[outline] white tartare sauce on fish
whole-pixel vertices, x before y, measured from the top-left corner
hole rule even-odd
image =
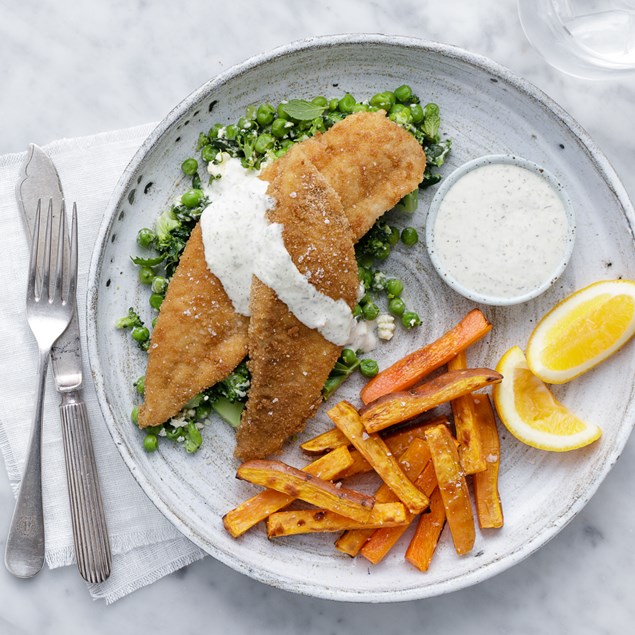
[[[511,299],[529,293],[540,286],[555,273],[566,251],[569,224],[565,207],[558,193],[546,179],[526,168],[511,164],[496,163],[479,167],[468,172],[456,181],[445,195],[438,209],[430,251],[439,261],[447,274],[465,288],[480,295]]]
[[[268,183],[258,178],[258,172],[244,169],[238,159],[226,158],[219,164],[209,166],[213,174],[222,177],[206,192],[211,200],[200,218],[206,262],[211,272],[218,277],[238,313],[250,317],[250,295],[252,279],[254,275],[275,292],[301,323],[319,332],[328,340],[337,345],[345,345],[357,323],[347,303],[343,299],[335,300],[317,290],[294,264],[284,244],[282,224],[268,223],[265,213],[275,205],[275,200],[266,194]]]

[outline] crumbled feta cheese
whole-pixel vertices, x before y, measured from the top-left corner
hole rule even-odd
[[[395,323],[394,316],[387,314],[380,314],[377,318],[377,334],[379,339],[387,341],[391,340],[394,335],[395,331]]]
[[[231,158],[230,154],[223,152],[216,155],[215,162],[210,162],[207,167],[207,173],[216,178],[221,177],[225,170],[226,166],[225,162]]]
[[[375,272],[372,285],[374,289],[384,289],[386,283],[387,277],[382,271]]]

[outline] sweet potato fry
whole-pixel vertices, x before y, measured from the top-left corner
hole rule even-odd
[[[480,429],[473,400],[471,395],[465,395],[452,400],[451,404],[456,432],[456,438],[459,443],[459,455],[465,474],[473,474],[484,471],[487,467],[481,441]],[[454,358],[448,362],[448,371],[461,370],[467,369],[467,365],[465,352],[463,351]]]
[[[416,438],[425,439],[425,430],[432,425],[444,424],[449,425],[448,419],[442,416],[428,421],[423,424],[407,428],[383,437],[383,439],[391,453],[395,456],[401,456],[410,444]],[[359,474],[369,472],[373,469],[360,452],[355,449],[351,449],[352,465],[339,474],[337,478],[344,479]]]
[[[375,531],[370,538],[363,546],[360,552],[362,556],[374,564],[379,563],[388,553],[406,531],[416,516],[411,514],[406,524],[400,526],[379,528]],[[432,462],[430,461],[415,481],[415,485],[429,497],[437,487],[437,481]]]
[[[421,571],[427,571],[431,561],[446,520],[444,504],[441,495],[440,490],[436,489],[430,496],[430,509],[429,513],[421,515],[414,535],[405,553],[405,559]]]
[[[473,478],[474,493],[480,528],[497,528],[502,527],[504,522],[501,502],[498,490],[498,475],[500,463],[500,444],[496,422],[491,402],[487,395],[472,395],[479,424],[486,463],[486,470],[475,474]]]
[[[223,518],[225,529],[235,538],[241,535],[273,513],[285,507],[295,500],[294,496],[269,489],[260,493],[244,502],[227,513]],[[338,447],[301,469],[308,474],[326,480],[331,480],[338,476],[353,464],[353,460],[347,447]]]
[[[502,380],[502,376],[494,370],[483,368],[451,371],[437,377],[408,392],[401,392],[383,396],[376,401],[362,408],[360,414],[367,432],[374,433],[412,418],[437,406],[491,384],[498,383]]]
[[[474,309],[465,316],[456,326],[434,342],[404,357],[369,381],[361,392],[361,400],[367,404],[386,394],[404,391],[417,383],[428,374],[445,364],[452,358],[489,332],[492,326],[480,310]]]
[[[271,460],[251,460],[240,465],[237,471],[237,478],[290,495],[310,503],[330,510],[363,523],[369,518],[375,501],[373,497],[342,487],[338,488],[333,483],[313,476],[279,461]]]
[[[343,400],[335,406],[327,413],[336,425],[349,439],[354,446],[364,457],[387,485],[407,507],[410,512],[417,513],[424,509],[429,504],[426,496],[416,488],[403,472],[395,458],[379,435],[367,434],[357,410],[349,403]]]
[[[366,523],[361,523],[335,513],[326,509],[297,510],[278,512],[271,515],[267,522],[267,533],[269,538],[297,534],[321,532],[338,532],[344,530],[358,528],[373,528],[393,526],[406,522],[407,512],[403,504],[399,502],[375,504]]]
[[[399,459],[399,464],[408,478],[414,482],[430,459],[430,453],[425,441],[418,439],[414,439],[407,449],[402,453]],[[373,534],[373,529],[358,529],[345,532],[335,543],[337,549],[354,557]],[[381,503],[394,502],[398,500],[396,496],[384,482],[375,493],[376,504]]]
[[[437,426],[430,429],[426,434],[438,483],[445,509],[447,520],[450,527],[456,552],[460,555],[466,554],[472,549],[475,539],[475,528],[468,488],[462,468],[460,464],[458,453],[454,440],[445,426]]]
[[[343,445],[350,445],[348,438],[336,427],[308,440],[300,446],[306,454],[320,454],[334,449]],[[407,447],[414,438],[425,438],[425,426],[435,425],[442,422],[449,423],[446,417],[436,417],[396,431],[389,432],[383,438],[389,445],[389,440],[393,437],[397,437],[404,440],[403,447],[399,451],[393,450],[393,453],[401,454]]]

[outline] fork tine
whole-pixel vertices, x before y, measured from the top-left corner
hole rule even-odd
[[[28,273],[27,292],[27,299],[31,299],[36,298],[36,285],[37,269],[38,253],[40,226],[41,208],[41,199],[38,200],[33,230],[33,234],[31,244],[31,253]]]
[[[47,218],[45,234],[44,255],[42,266],[42,282],[41,297],[45,298],[48,302],[50,295],[49,287],[50,281],[51,259],[52,227],[53,211],[52,198],[49,202]]]
[[[58,234],[56,268],[56,272],[54,294],[54,298],[58,298],[62,299],[62,291],[64,267],[64,253],[66,245],[65,209],[65,204],[62,200],[59,223]]]
[[[70,275],[68,293],[66,303],[75,303],[77,283],[78,263],[78,241],[77,218],[77,208],[76,203],[73,203],[71,234],[71,247],[69,271]]]

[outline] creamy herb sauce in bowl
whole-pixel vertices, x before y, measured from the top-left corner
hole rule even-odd
[[[444,280],[459,293],[481,303],[500,306],[516,304],[530,300],[545,291],[563,272],[572,253],[575,231],[574,212],[559,182],[541,167],[524,159],[506,155],[492,155],[473,160],[463,165],[447,178],[432,202],[426,225],[426,243],[433,264]]]

